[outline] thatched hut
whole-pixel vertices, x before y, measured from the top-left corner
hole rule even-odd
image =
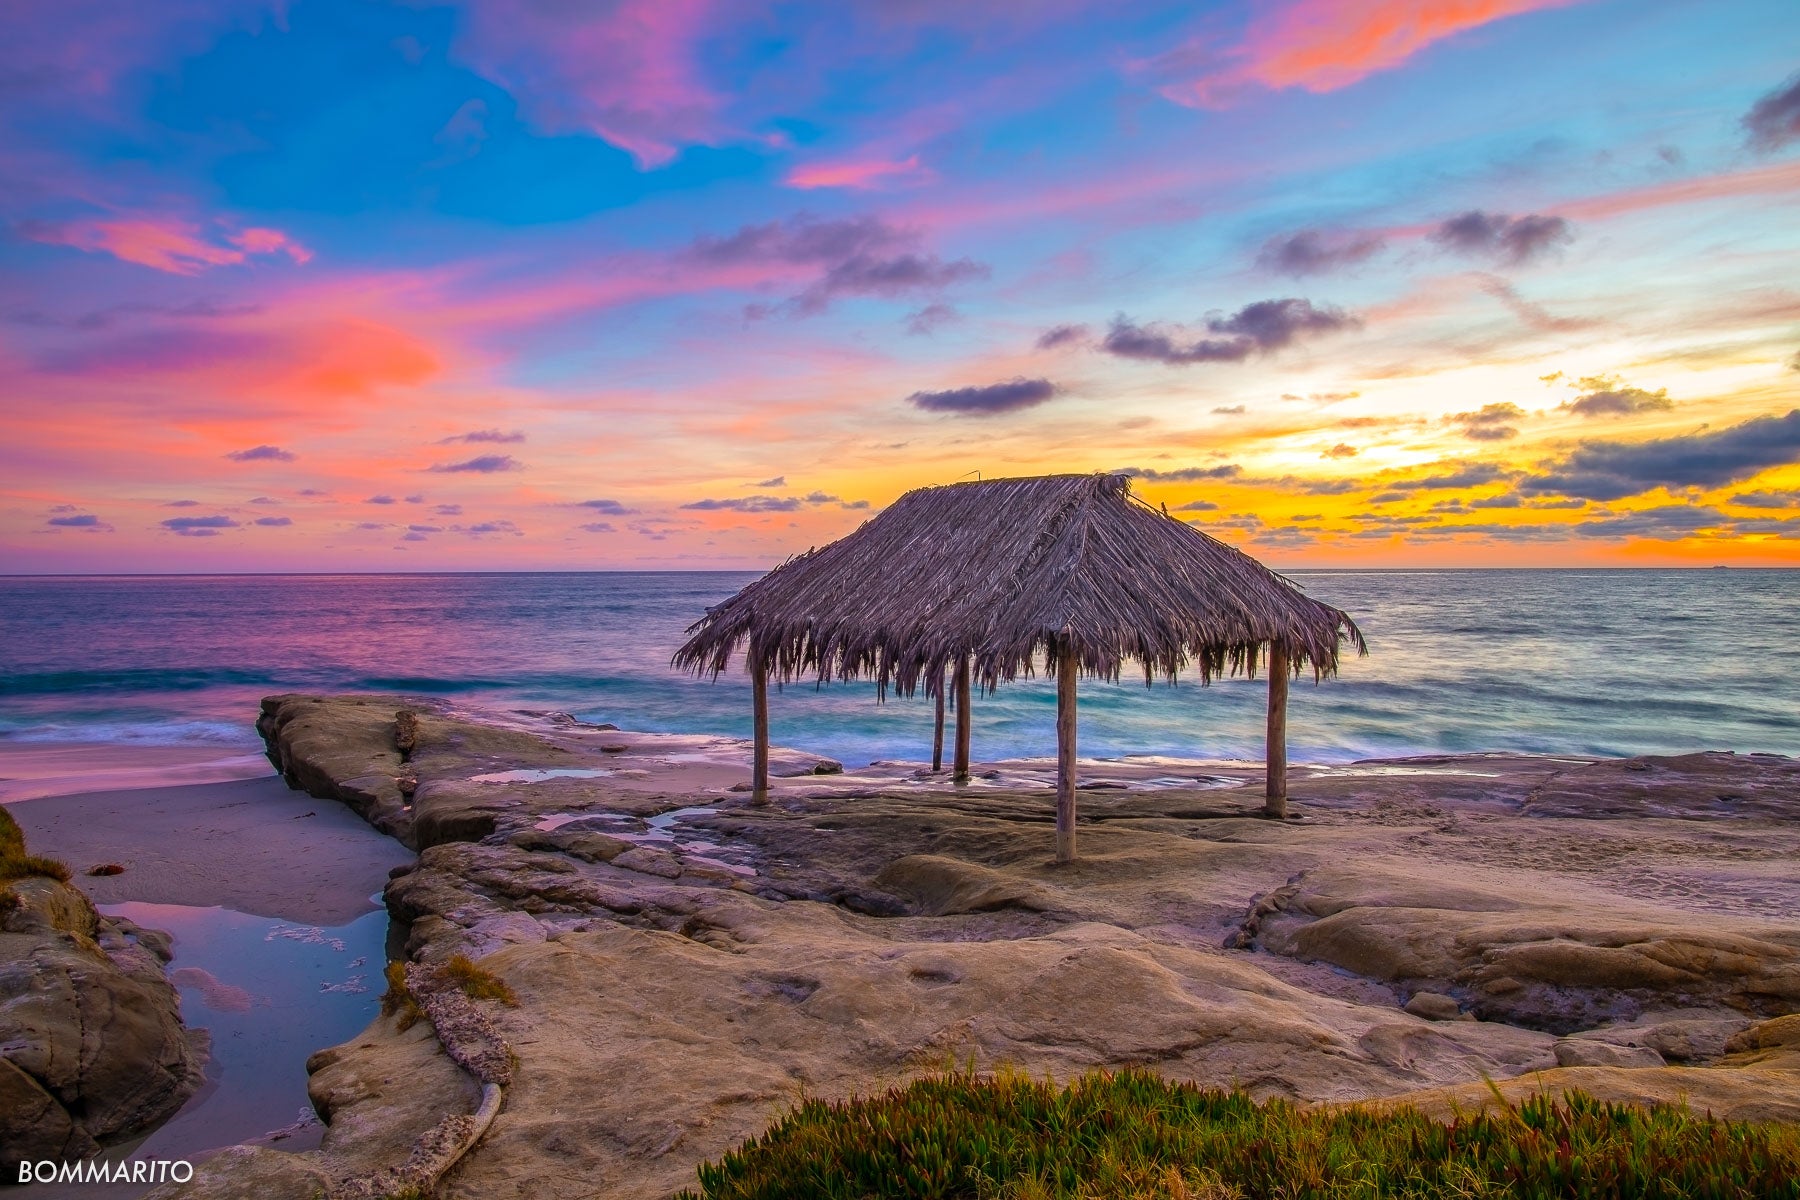
[[[1289,676],[1310,667],[1316,679],[1335,672],[1344,639],[1366,654],[1362,635],[1345,612],[1316,601],[1245,554],[1134,498],[1126,475],[1094,474],[988,480],[916,489],[842,539],[798,556],[708,611],[672,660],[676,667],[716,677],[744,645],[755,711],[754,794],[766,800],[768,784],[767,681],[873,678],[881,696],[890,688],[909,696],[921,685],[941,700],[950,678],[957,693],[956,776],[968,777],[970,678],[989,690],[1032,671],[1040,655],[1058,681],[1058,859],[1074,857],[1077,673],[1116,681],[1128,659],[1141,664],[1147,683],[1190,667],[1206,682],[1217,675],[1253,674],[1266,653],[1269,680],[1267,809],[1273,816],[1285,813],[1285,706]]]

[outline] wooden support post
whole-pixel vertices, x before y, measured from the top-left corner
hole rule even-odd
[[[1065,641],[1058,657],[1057,722],[1058,758],[1057,789],[1056,858],[1057,863],[1071,863],[1076,855],[1077,691],[1077,659],[1073,646]]]
[[[752,801],[757,804],[767,803],[769,798],[769,763],[768,670],[768,665],[759,655],[752,664],[753,717],[753,760]]]
[[[968,783],[970,776],[971,721],[971,665],[967,654],[959,656],[955,672],[956,704],[956,720],[953,771],[953,783]]]
[[[936,687],[935,720],[932,754],[932,773],[940,772],[942,764],[946,708],[945,681],[940,674]]]
[[[1265,815],[1277,819],[1285,817],[1287,794],[1287,754],[1286,743],[1287,705],[1291,667],[1287,647],[1279,642],[1271,642],[1268,666],[1269,675],[1266,738],[1266,760]]]

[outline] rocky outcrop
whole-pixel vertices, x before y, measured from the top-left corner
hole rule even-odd
[[[692,1183],[694,1165],[759,1132],[794,1099],[865,1093],[950,1062],[1068,1076],[1094,1066],[1149,1065],[1171,1077],[1324,1105],[1403,1097],[1446,1112],[1533,1088],[1578,1086],[1610,1099],[1689,1099],[1719,1115],[1795,1119],[1800,1082],[1796,951],[1800,951],[1799,798],[1787,785],[1793,762],[1720,754],[1618,765],[1497,755],[1298,771],[1289,791],[1294,821],[1262,821],[1257,771],[1214,768],[1197,788],[1146,785],[1170,767],[1107,764],[1109,788],[1083,793],[1080,861],[1052,863],[1052,801],[1020,765],[967,788],[894,770],[780,776],[767,806],[730,790],[742,774],[696,774],[652,738],[560,722],[484,724],[420,706],[405,763],[394,744],[397,697],[341,701],[272,700],[274,752],[327,795],[410,773],[417,865],[393,877],[385,895],[416,973],[463,954],[506,983],[520,1004],[484,1010],[483,1020],[517,1055],[487,1136],[435,1185],[441,1197],[657,1197]],[[296,1156],[280,1188],[263,1156],[225,1160],[204,1186],[225,1187],[240,1160],[268,1197],[308,1195],[315,1179],[394,1170],[484,1103],[477,1079],[446,1054],[442,1038],[387,1020],[315,1059],[311,1090],[329,1126],[321,1152]]]
[[[178,995],[163,974],[167,943],[143,936],[128,922],[102,919],[81,892],[52,878],[40,876],[9,881],[4,890],[16,899],[0,917],[0,1168],[9,1179],[20,1160],[69,1161],[93,1156],[105,1146],[147,1130],[173,1114],[202,1081],[206,1044],[181,1026]]]

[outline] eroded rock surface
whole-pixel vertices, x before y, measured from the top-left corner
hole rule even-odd
[[[1615,1099],[1690,1099],[1722,1116],[1800,1117],[1799,912],[1800,799],[1792,760],[1715,754],[1614,764],[1490,755],[1296,771],[1290,792],[1295,821],[1260,820],[1259,771],[1218,766],[1169,788],[1170,764],[1098,763],[1081,801],[1080,861],[1052,864],[1052,798],[1024,764],[994,766],[992,781],[959,788],[900,764],[819,777],[810,756],[786,755],[772,804],[755,807],[738,791],[743,771],[667,740],[550,718],[486,724],[394,698],[286,699],[267,702],[264,728],[295,783],[349,800],[424,850],[386,889],[411,957],[430,965],[462,953],[507,982],[520,1004],[485,1011],[518,1059],[491,1131],[438,1187],[445,1197],[660,1197],[692,1182],[694,1165],[755,1134],[797,1097],[861,1094],[950,1062],[1068,1076],[1091,1067],[1148,1064],[1173,1077],[1327,1104],[1390,1096],[1442,1107],[1480,1104],[1489,1076],[1510,1090],[1575,1085]],[[331,1124],[321,1151],[294,1157],[289,1192],[270,1184],[268,1155],[222,1159],[202,1170],[208,1188],[255,1168],[259,1195],[304,1195],[316,1181],[391,1167],[433,1123],[473,1108],[476,1086],[427,1033],[384,1022],[314,1060],[313,1095]],[[402,762],[394,712],[415,711]]]
[[[5,890],[18,899],[0,914],[0,1170],[12,1179],[20,1161],[69,1161],[91,1157],[103,1147],[150,1128],[172,1115],[202,1082],[205,1051],[203,1035],[192,1034],[181,1025],[178,998],[153,947],[166,951],[166,943],[146,935],[141,943],[131,922],[102,919],[81,891],[45,876],[9,881]]]

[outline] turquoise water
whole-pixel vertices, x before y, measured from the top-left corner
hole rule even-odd
[[[738,673],[711,683],[671,673],[667,664],[687,625],[754,576],[731,573],[560,574],[33,578],[0,579],[0,740],[195,744],[254,749],[256,700],[273,691],[395,690],[484,705],[558,710],[643,731],[749,734],[748,686]],[[1291,576],[1311,594],[1351,612],[1369,637],[1371,657],[1347,663],[1341,679],[1295,687],[1289,732],[1295,761],[1343,761],[1366,756],[1493,750],[1619,755],[1709,748],[1800,754],[1800,683],[1784,665],[1800,634],[1800,570],[1300,572]],[[1083,681],[1080,736],[1083,755],[1142,753],[1252,758],[1261,756],[1262,682],[1145,687],[1127,677],[1120,685]],[[931,706],[923,697],[877,704],[871,687],[787,687],[771,703],[775,740],[854,763],[929,755]],[[987,759],[1053,752],[1052,690],[1037,679],[975,701],[975,755]]]

